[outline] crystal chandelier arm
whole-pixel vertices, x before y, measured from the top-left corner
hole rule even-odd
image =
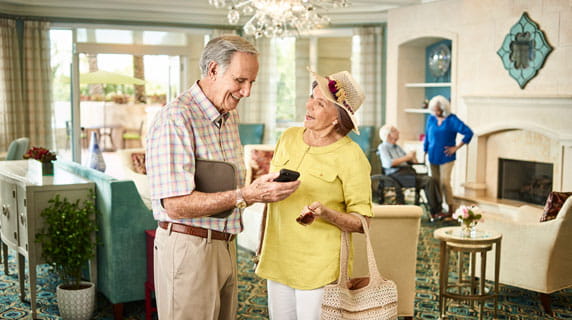
[[[233,4],[232,6],[237,9],[239,9],[246,5],[248,5],[253,1],[251,0],[245,0],[243,1],[236,3],[238,4]]]
[[[243,28],[247,35],[253,35],[256,39],[263,36],[270,37],[279,37],[292,35],[293,32],[298,35],[305,33],[312,29],[322,27],[330,23],[329,17],[318,13],[317,9],[325,9],[328,7],[348,7],[350,4],[348,0],[209,0],[209,3],[217,8],[221,8],[226,6],[229,10],[227,17],[230,24],[237,24],[242,16],[250,16],[254,11],[254,16],[250,17]]]

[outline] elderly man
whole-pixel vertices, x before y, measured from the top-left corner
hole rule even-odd
[[[251,43],[238,36],[223,36],[211,40],[204,48],[200,62],[202,77],[190,88],[161,110],[155,118],[149,129],[146,146],[147,166],[154,216],[158,223],[154,247],[154,269],[158,314],[160,319],[236,319],[237,305],[237,269],[234,237],[242,230],[241,209],[255,202],[271,202],[283,200],[297,189],[299,182],[273,182],[279,173],[265,174],[248,186],[218,193],[206,193],[195,190],[195,159],[219,160],[233,163],[239,169],[240,185],[244,180],[243,153],[239,138],[238,127],[239,116],[236,109],[241,99],[249,96],[259,68],[257,51]],[[233,209],[232,213],[224,218],[212,216]]]
[[[382,165],[385,174],[396,180],[396,191],[398,199],[403,199],[403,194],[401,189],[402,185],[410,183],[415,184],[416,188],[423,188],[427,197],[431,215],[436,218],[441,218],[445,215],[442,212],[442,200],[438,186],[432,177],[425,175],[417,175],[411,164],[417,163],[416,154],[413,150],[407,153],[401,147],[396,144],[399,138],[399,130],[392,125],[386,124],[379,130],[379,135],[382,142],[378,147],[378,151]]]

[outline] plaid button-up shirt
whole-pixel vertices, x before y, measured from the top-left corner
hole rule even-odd
[[[196,158],[227,161],[235,164],[239,172],[239,179],[241,186],[244,180],[245,170],[242,146],[240,142],[238,128],[239,116],[236,110],[221,114],[203,93],[197,82],[191,88],[184,92],[176,99],[159,111],[149,129],[146,144],[146,161],[147,173],[149,180],[154,218],[159,221],[175,222],[235,234],[239,233],[242,229],[240,210],[236,208],[233,213],[225,219],[205,217],[174,220],[169,218],[161,203],[161,199],[190,194],[195,189],[194,172]]]

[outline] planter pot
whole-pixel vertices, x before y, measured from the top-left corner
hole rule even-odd
[[[53,162],[49,161],[51,162],[41,162],[42,167],[41,171],[43,176],[53,176],[54,174],[54,167]]]
[[[33,172],[37,172],[37,174],[44,176],[53,176],[54,174],[54,166],[53,162],[41,162],[37,160],[31,159],[30,159],[28,163],[28,164]]]
[[[90,282],[82,282],[80,283],[86,287],[78,290],[61,289],[61,284],[57,286],[56,295],[60,316],[65,320],[88,320],[92,317],[95,307],[95,285]]]

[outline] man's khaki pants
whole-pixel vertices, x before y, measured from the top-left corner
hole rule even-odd
[[[155,290],[159,320],[168,320],[194,319],[201,320],[235,320],[238,305],[237,290],[237,279],[236,250],[235,241],[214,240],[170,231],[158,227],[156,233],[154,248],[154,272]]]

